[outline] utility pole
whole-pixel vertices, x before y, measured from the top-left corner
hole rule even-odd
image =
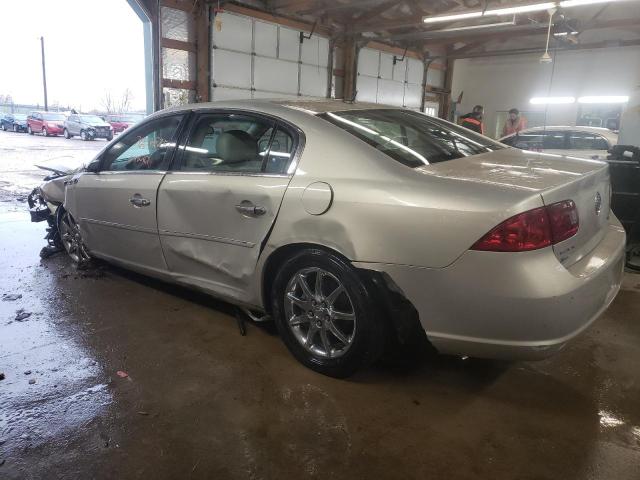
[[[44,39],[41,35],[40,41],[41,40],[42,67],[43,80],[44,96],[44,107],[45,111],[48,111],[47,89],[46,80],[45,54],[44,45]]]

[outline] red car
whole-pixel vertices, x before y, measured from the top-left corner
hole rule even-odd
[[[62,134],[64,130],[65,115],[61,113],[43,111],[33,111],[27,118],[27,130],[29,134],[40,133],[45,136]]]
[[[104,117],[104,120],[109,123],[112,127],[114,133],[120,133],[125,130],[129,127],[138,122],[144,117],[143,115],[129,114],[123,114],[117,115],[108,115]]]

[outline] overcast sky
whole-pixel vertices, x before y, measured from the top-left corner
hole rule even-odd
[[[48,101],[50,105],[57,101],[62,105],[87,111],[94,108],[101,109],[101,101],[108,90],[118,99],[127,87],[133,92],[133,109],[144,110],[145,102],[143,27],[141,21],[125,0],[41,0],[19,1],[0,0],[0,95],[11,95],[15,103],[44,103],[42,81],[40,46],[39,36],[44,36],[47,73]]]

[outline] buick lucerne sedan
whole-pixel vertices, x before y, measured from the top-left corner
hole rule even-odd
[[[326,375],[347,376],[378,358],[389,340],[402,344],[421,334],[440,353],[492,358],[533,359],[549,356],[586,328],[607,308],[619,290],[623,272],[625,235],[611,209],[608,164],[510,148],[448,122],[413,111],[371,105],[324,101],[279,102],[264,100],[190,105],[158,112],[110,142],[84,170],[67,181],[65,205],[57,211],[62,243],[77,263],[97,257],[158,278],[196,288],[240,306],[256,318],[273,318],[288,350],[303,364]]]

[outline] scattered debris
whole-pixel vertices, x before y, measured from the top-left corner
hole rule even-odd
[[[15,320],[20,322],[24,321],[29,318],[32,314],[31,312],[27,312],[23,309],[20,309],[16,311],[16,315]]]
[[[137,414],[145,416],[148,416],[149,414],[148,412],[144,411],[138,411]]]
[[[2,372],[0,372],[0,380],[4,380],[6,378],[4,373]]]
[[[0,466],[3,466],[5,464],[6,460],[5,459],[1,459],[3,460],[0,460]]]
[[[237,323],[241,336],[246,336],[247,331],[246,330],[245,317],[243,312],[238,308],[236,308],[235,311],[235,316]]]
[[[35,384],[36,382],[36,380],[34,379],[30,379],[28,383],[31,384]]]
[[[29,375],[33,372],[31,370],[27,370],[25,371],[24,372],[25,375]]]
[[[121,378],[127,378],[129,376],[128,373],[127,373],[123,371],[117,371],[116,374]]]
[[[3,294],[2,297],[2,301],[14,301],[19,299],[22,298],[22,294]]]
[[[419,400],[413,399],[412,401],[415,405],[419,405],[421,404]]]
[[[57,253],[62,251],[62,249],[52,245],[49,245],[42,248],[39,255],[43,259],[49,258],[50,257]]]

